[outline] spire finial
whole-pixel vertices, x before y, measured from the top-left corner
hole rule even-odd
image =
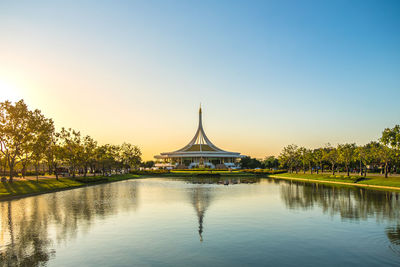
[[[202,113],[201,105],[201,101],[200,104],[199,113]]]

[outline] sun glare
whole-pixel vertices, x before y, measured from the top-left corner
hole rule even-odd
[[[10,100],[11,101],[17,101],[22,98],[20,94],[20,92],[16,87],[9,84],[1,80],[0,81],[0,101]]]

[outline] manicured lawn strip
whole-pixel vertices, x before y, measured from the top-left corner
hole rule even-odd
[[[327,174],[295,174],[286,173],[282,174],[270,175],[270,177],[277,178],[292,178],[296,179],[297,178],[301,179],[314,180],[325,182],[323,181],[329,182],[346,183],[350,185],[362,185],[377,186],[392,187],[396,189],[400,190],[400,177],[392,177],[386,178],[378,176],[367,176],[365,180],[357,181],[359,179],[364,177],[358,176],[351,176],[349,177],[341,175],[335,175],[335,176]]]
[[[382,177],[373,177],[369,180],[366,180],[358,182],[358,184],[365,184],[372,185],[387,186],[396,187],[400,187],[400,177],[390,177],[386,178]]]
[[[83,183],[71,178],[60,178],[58,182],[55,178],[41,179],[37,182],[34,180],[21,180],[12,182],[0,183],[0,200],[18,196],[31,195],[51,192],[68,189],[80,187],[92,184],[125,180],[140,177],[137,175],[126,174],[122,175],[114,175],[110,177],[92,176],[85,178],[88,179],[92,179],[96,181],[91,183]],[[97,179],[103,178],[97,182]],[[108,180],[104,180],[105,177]]]

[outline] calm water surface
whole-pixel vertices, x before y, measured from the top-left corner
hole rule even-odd
[[[331,187],[278,180],[258,179],[254,184],[235,184],[226,186],[217,184],[198,184],[195,180],[153,178],[126,181],[83,188],[5,202],[0,202],[0,266],[122,266],[237,266],[268,265],[291,266],[379,266],[400,266],[400,205],[399,194],[361,189]]]

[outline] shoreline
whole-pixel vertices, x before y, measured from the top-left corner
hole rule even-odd
[[[10,201],[27,197],[36,196],[44,194],[53,193],[70,190],[86,187],[98,185],[103,184],[113,183],[116,182],[142,178],[146,178],[148,177],[143,177],[132,175],[130,176],[132,177],[122,177],[119,180],[117,176],[115,180],[102,181],[87,183],[81,183],[80,185],[63,187],[64,188],[58,188],[42,191],[33,192],[29,193],[16,194],[12,194],[5,196],[0,196],[0,202]],[[49,178],[45,180],[49,180],[54,178]],[[23,182],[27,182],[29,181],[25,181]]]
[[[33,192],[13,194],[2,196],[0,196],[0,202],[14,200],[38,195],[58,192],[91,186],[135,179],[154,178],[194,178],[194,173],[182,173],[174,175],[173,173],[168,173],[167,175],[163,174],[143,174],[139,175],[135,174],[123,175],[117,175],[106,178],[110,179],[106,181],[100,181],[85,183],[70,179],[67,181],[72,181],[79,184],[70,185],[60,188],[50,188],[47,190]],[[353,183],[348,182],[332,181],[323,179],[317,180],[319,179],[293,177],[269,174],[263,174],[236,173],[227,175],[221,174],[220,178],[243,178],[247,176],[247,178],[270,178],[275,179],[299,181],[311,183],[315,183],[346,186],[351,187],[358,187],[375,190],[381,190],[391,192],[400,192],[400,187],[390,186],[376,185]],[[62,180],[58,181],[52,178],[44,179],[42,181],[51,183],[62,182]],[[23,181],[24,184],[32,181]],[[196,177],[202,179],[207,177]],[[95,177],[99,179],[103,177]],[[23,186],[23,184],[19,185],[19,186]],[[15,186],[18,186],[16,183]]]
[[[332,184],[349,186],[353,187],[363,187],[369,189],[377,189],[387,191],[400,191],[400,187],[385,186],[377,185],[362,184],[354,183],[340,182],[336,181],[322,180],[310,179],[306,178],[290,177],[282,176],[270,175],[266,177],[269,177],[275,179],[289,180],[302,181],[311,183],[315,183]]]

